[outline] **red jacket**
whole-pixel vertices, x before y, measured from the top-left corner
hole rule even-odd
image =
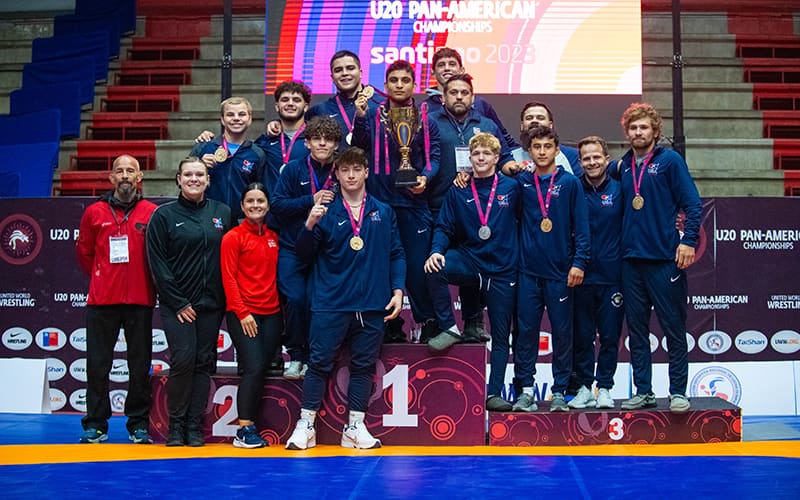
[[[81,219],[79,236],[76,247],[77,255],[80,266],[90,277],[90,284],[87,305],[110,305],[125,304],[155,306],[156,293],[147,263],[145,248],[145,230],[156,205],[146,200],[141,199],[137,201],[126,218],[124,211],[112,207],[108,201],[113,192],[106,194],[98,201],[87,207]],[[128,241],[129,262],[112,264],[110,260],[110,237],[127,235]]]
[[[278,235],[263,225],[259,227],[245,219],[241,224],[224,235],[221,246],[221,258],[222,280],[226,298],[227,310],[235,313],[240,320],[252,313],[265,315],[277,313],[279,309],[279,300],[276,280],[278,252]]]

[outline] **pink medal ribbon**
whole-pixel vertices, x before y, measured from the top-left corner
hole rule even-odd
[[[540,208],[543,218],[540,224],[540,229],[544,232],[550,232],[552,229],[552,222],[548,216],[550,202],[552,190],[557,173],[557,170],[553,172],[547,192],[546,200],[543,196],[540,189],[539,176],[534,173],[534,179]]]
[[[644,204],[644,199],[640,193],[640,187],[644,172],[655,151],[654,148],[644,159],[641,165],[641,169],[637,179],[636,172],[636,163],[635,154],[632,158],[632,165],[631,169],[633,186],[635,195],[632,201],[632,205],[635,210],[640,210]]]
[[[356,222],[352,214],[352,210],[346,200],[342,196],[343,205],[347,214],[348,214],[349,219],[353,233],[353,237],[351,238],[349,243],[351,248],[355,251],[360,251],[364,245],[363,239],[359,236],[364,219],[364,213],[367,194],[365,190],[359,212],[358,222]]]
[[[284,166],[288,162],[293,146],[298,138],[304,130],[306,126],[304,122],[303,125],[296,131],[294,135],[290,141],[288,148],[286,147],[284,139],[285,135],[283,132],[280,136],[281,152]]]
[[[337,94],[335,99],[341,115],[342,116],[349,133],[352,133],[354,126],[354,121],[350,119],[346,112],[342,103],[339,95]]]
[[[478,235],[481,240],[488,240],[491,236],[491,230],[488,224],[489,216],[492,208],[498,182],[498,176],[495,172],[493,182],[486,208],[486,212],[484,213],[481,206],[474,178],[471,181],[471,188],[481,227],[479,228]]]
[[[307,158],[307,163],[309,171],[309,176],[311,183],[311,190],[313,196],[319,189],[319,181],[315,172],[312,166],[311,159],[310,155]],[[325,190],[329,188],[332,182],[332,178],[334,169],[332,165],[327,178],[321,189]]]

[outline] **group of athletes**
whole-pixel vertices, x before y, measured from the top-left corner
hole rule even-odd
[[[636,395],[620,403],[623,409],[655,408],[656,400],[651,387],[650,315],[653,308],[666,336],[669,355],[669,410],[687,412],[686,269],[693,263],[703,206],[684,159],[674,151],[658,146],[663,120],[651,105],[636,102],[623,112],[621,124],[631,148],[620,160],[611,161],[605,139],[588,135],[574,148],[560,144],[550,109],[543,103],[529,102],[521,109],[519,142],[508,132],[489,103],[476,95],[457,51],[441,47],[431,61],[437,84],[422,103],[415,102],[415,70],[403,59],[387,66],[383,91],[362,84],[358,55],[340,50],[330,60],[331,77],[338,93],[311,108],[309,88],[299,81],[282,82],[274,92],[277,117],[254,142],[246,138],[253,117],[250,102],[235,96],[220,104],[223,134],[201,133],[192,152],[177,168],[178,199],[157,206],[143,199],[136,188],[142,177],[137,160],[125,154],[116,159],[109,177],[115,188],[85,210],[77,243],[79,260],[91,279],[87,310],[87,411],[81,443],[106,441],[110,414],[107,377],[119,328],[125,328],[131,378],[125,410],[132,442],[152,443],[148,430],[150,331],[156,295],[170,351],[167,446],[204,445],[202,423],[216,361],[217,334],[224,316],[236,349],[241,381],[237,395],[239,426],[233,445],[252,449],[266,445],[256,426],[266,370],[283,343],[290,357],[283,376],[303,380],[302,411],[286,448],[303,450],[316,445],[315,421],[337,353],[346,344],[350,354],[347,422],[342,432],[342,447],[379,448],[364,422],[381,343],[408,341],[400,316],[405,292],[421,339],[435,355],[457,344],[492,341],[486,407],[490,411],[535,412],[534,384],[542,316],[546,308],[552,331],[552,394],[549,411],[616,406],[611,397],[623,318],[627,321]],[[503,383],[510,350],[514,361],[514,401],[504,399]],[[462,326],[456,323],[449,286],[459,286]],[[398,169],[406,158],[414,170],[411,182],[397,185]],[[675,223],[682,211],[682,231]]]

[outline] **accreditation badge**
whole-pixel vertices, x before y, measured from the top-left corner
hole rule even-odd
[[[128,263],[129,259],[128,237],[126,234],[121,236],[111,236],[109,239],[109,256],[111,264]]]

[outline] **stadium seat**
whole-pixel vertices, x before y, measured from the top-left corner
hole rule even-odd
[[[0,171],[0,198],[6,197],[11,198],[19,196],[19,192],[20,176],[19,172],[4,172]]]
[[[30,143],[59,142],[61,133],[61,126],[60,111],[56,109],[47,109],[42,111],[13,115],[0,115],[0,144],[9,144],[9,145]]]
[[[135,32],[136,28],[136,0],[75,0],[75,14],[85,16],[90,16],[99,14],[118,13],[120,20],[120,24],[121,34],[131,34]]]
[[[16,173],[19,177],[16,197],[51,197],[53,175],[56,165],[59,149],[59,141],[53,142],[8,144],[0,145],[0,157],[6,159],[0,166],[0,174],[6,174],[12,179]]]
[[[102,82],[107,81],[109,68],[108,50],[108,37],[104,30],[45,38],[37,38],[33,40],[32,49],[32,62],[46,61],[65,57],[90,56],[94,59],[94,80]]]
[[[55,16],[54,21],[54,35],[57,36],[73,34],[78,34],[96,31],[103,31],[107,33],[109,42],[109,58],[119,58],[121,33],[120,28],[120,15],[116,12],[110,12],[108,13],[92,14],[88,15],[68,14]]]
[[[53,108],[59,109],[61,117],[61,137],[78,137],[80,133],[81,107],[80,96],[80,86],[78,82],[72,81],[36,86],[29,86],[14,90],[10,94],[10,110],[12,115],[16,115]]]
[[[94,64],[92,56],[77,56],[29,63],[23,66],[23,88],[40,86],[67,81],[77,81],[80,85],[80,104],[94,104]]]

